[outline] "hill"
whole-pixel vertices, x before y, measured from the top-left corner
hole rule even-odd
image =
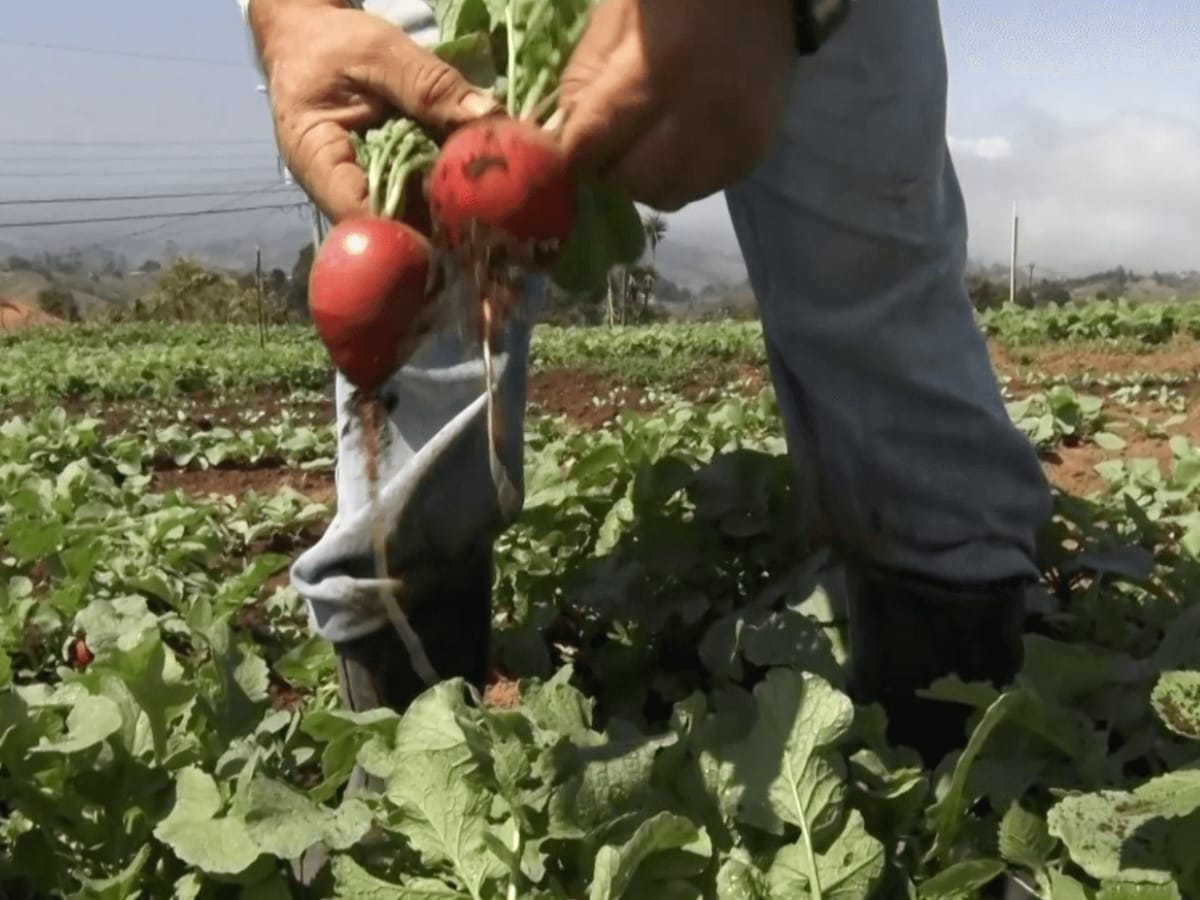
[[[62,320],[45,312],[34,304],[18,300],[0,300],[0,333],[8,333],[34,327],[41,327],[49,325],[64,324]]]

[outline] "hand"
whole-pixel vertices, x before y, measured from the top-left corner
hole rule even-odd
[[[286,165],[319,208],[335,223],[354,214],[368,214],[367,183],[350,143],[349,132],[377,124],[399,111],[433,130],[448,131],[496,108],[491,96],[478,90],[452,67],[414,42],[402,29],[371,13],[342,6],[337,0],[252,0],[249,9],[250,25],[266,77],[278,145]]]
[[[565,116],[561,134],[564,148],[576,166],[599,176],[640,203],[668,212],[725,188],[745,176],[767,155],[781,122],[796,58],[791,1],[783,0],[601,0],[564,71],[559,102]]]

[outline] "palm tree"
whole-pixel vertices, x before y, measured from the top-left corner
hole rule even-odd
[[[662,214],[656,211],[653,211],[643,219],[643,228],[650,251],[651,257],[651,266],[655,264],[657,246],[665,236],[668,227],[666,219]]]
[[[652,211],[641,220],[650,256],[649,264],[632,264],[616,266],[610,271],[607,283],[606,300],[608,326],[627,322],[628,302],[631,295],[641,298],[640,318],[645,318],[653,291],[653,284],[656,276],[655,265],[657,248],[667,231],[667,222],[664,216],[656,211]]]
[[[643,220],[643,228],[650,255],[649,264],[640,267],[634,275],[642,301],[639,318],[645,320],[654,291],[654,285],[657,279],[656,262],[657,247],[665,236],[668,228],[666,218],[658,211],[651,211]]]

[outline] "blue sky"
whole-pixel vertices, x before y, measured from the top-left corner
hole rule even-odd
[[[1087,0],[943,0],[942,11],[951,71],[949,130],[971,212],[973,254],[1001,259],[1007,248],[1007,220],[1013,199],[1021,201],[1024,244],[1050,267],[1070,268],[1094,263],[1154,267],[1200,267],[1200,245],[1187,239],[1200,217],[1200,7],[1195,0]],[[76,192],[165,191],[190,187],[263,186],[277,181],[266,110],[234,0],[195,2],[60,0],[16,5],[7,12],[0,40],[0,122],[0,200]],[[714,197],[672,218],[679,238],[734,250],[722,203]],[[130,58],[22,45],[49,44],[227,61],[225,65]],[[12,141],[131,141],[138,146],[13,146]],[[13,220],[31,209],[0,206],[0,222]],[[171,145],[162,142],[220,140],[263,143]]]

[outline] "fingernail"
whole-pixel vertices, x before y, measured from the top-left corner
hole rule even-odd
[[[499,105],[491,95],[480,92],[473,92],[465,96],[461,104],[464,110],[470,115],[478,117],[484,116],[496,110]]]

